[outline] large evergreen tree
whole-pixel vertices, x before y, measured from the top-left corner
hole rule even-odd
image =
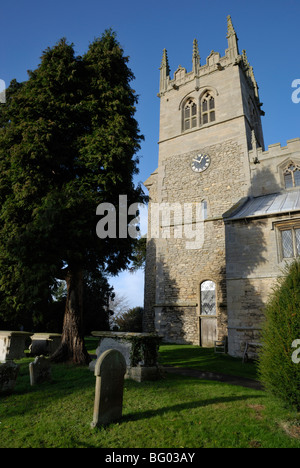
[[[135,155],[140,147],[141,136],[134,116],[137,98],[130,85],[133,75],[127,65],[128,61],[113,32],[107,30],[100,38],[95,40],[83,57],[75,56],[73,46],[63,39],[43,53],[39,67],[29,74],[29,79],[21,85],[14,80],[7,91],[7,103],[0,108],[0,199],[1,203],[0,248],[0,291],[3,299],[2,312],[10,309],[15,315],[32,313],[49,300],[52,285],[59,279],[67,281],[67,295],[63,329],[62,345],[53,359],[58,360],[72,360],[76,363],[86,363],[89,358],[84,346],[82,298],[83,290],[83,271],[93,275],[100,270],[115,274],[126,267],[131,259],[135,240],[130,237],[118,239],[99,239],[96,234],[96,207],[103,202],[109,202],[118,207],[119,195],[127,195],[128,203],[142,202],[144,196],[141,187],[133,185],[133,176],[137,171],[138,160]]]

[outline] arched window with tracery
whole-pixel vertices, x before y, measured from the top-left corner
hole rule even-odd
[[[200,314],[203,315],[211,315],[215,316],[217,312],[216,311],[216,284],[212,281],[208,280],[201,283],[200,288]]]
[[[184,130],[188,130],[197,127],[197,106],[196,102],[192,99],[188,99],[184,107],[183,112],[183,128]]]
[[[300,186],[300,165],[293,163],[295,162],[290,162],[284,171],[284,176],[285,188],[287,189]]]
[[[205,92],[203,96],[202,97],[200,105],[201,107],[201,124],[205,124],[216,121],[215,103],[215,99],[212,93],[210,92]]]

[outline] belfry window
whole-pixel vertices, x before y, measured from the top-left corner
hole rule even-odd
[[[195,102],[191,99],[189,99],[186,104],[184,108],[184,130],[188,130],[196,127],[197,125],[197,106]]]
[[[210,122],[214,122],[216,120],[215,107],[215,100],[211,93],[207,92],[208,93],[205,93],[201,100],[201,122],[202,124],[206,124]]]
[[[300,186],[300,166],[291,162],[288,166],[284,171],[284,176],[285,188],[287,189]]]

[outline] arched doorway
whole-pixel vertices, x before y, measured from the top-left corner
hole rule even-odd
[[[213,347],[217,338],[217,310],[216,289],[216,285],[212,280],[208,280],[201,283],[200,288],[200,342],[201,346],[206,347]]]

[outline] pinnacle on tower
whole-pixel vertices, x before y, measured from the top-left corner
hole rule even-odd
[[[238,46],[238,40],[237,35],[233,26],[232,20],[230,15],[228,15],[227,18],[227,32],[228,46],[229,56],[230,56],[232,60],[234,60],[238,57],[239,53]]]
[[[163,49],[163,55],[160,70],[165,72],[165,76],[169,76],[170,74],[170,69],[168,61],[167,53],[166,49]]]
[[[250,64],[247,57],[246,50],[243,49],[242,54],[242,58],[243,64],[245,69],[248,70],[250,68]]]
[[[160,70],[160,92],[162,92],[166,91],[169,78],[170,74],[170,68],[168,62],[167,52],[166,49],[163,49],[163,55]]]
[[[253,87],[255,96],[258,100],[259,101],[258,85],[257,84],[254,74],[253,68],[250,64],[247,57],[246,52],[244,49],[242,52],[242,61],[246,75],[250,81]]]
[[[199,71],[200,65],[200,58],[198,46],[198,41],[195,39],[194,38],[193,45],[193,72],[197,75]]]
[[[227,38],[228,38],[233,35],[236,35],[236,33],[233,26],[232,20],[230,15],[228,15],[227,18]]]

